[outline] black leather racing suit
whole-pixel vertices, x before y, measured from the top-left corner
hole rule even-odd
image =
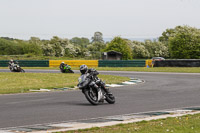
[[[99,91],[100,88],[98,86],[101,86],[107,94],[111,94],[111,91],[110,93],[109,88],[107,88],[106,89],[105,84],[96,76],[100,73],[98,72],[94,69],[88,69],[88,72],[86,72],[90,74],[88,75],[92,77],[93,75],[93,78],[96,78],[100,81],[96,84],[97,83],[91,83],[90,86],[95,88]],[[98,84],[99,85],[97,85],[97,84]]]

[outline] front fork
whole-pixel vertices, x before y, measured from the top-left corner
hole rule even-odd
[[[97,86],[99,85],[95,83],[97,82],[92,81],[94,82],[92,82],[89,84],[90,90],[93,94],[92,88],[96,89],[97,91],[97,97],[98,101],[102,101],[101,100],[103,101],[104,100],[104,96],[102,90],[101,91],[101,86]]]
[[[105,83],[100,79],[97,80],[97,85],[101,87],[105,92],[107,94],[111,94],[110,90],[108,90],[110,89],[105,87]]]

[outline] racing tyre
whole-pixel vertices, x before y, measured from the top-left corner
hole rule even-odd
[[[26,73],[25,72],[22,68],[21,71],[22,73]]]
[[[114,104],[115,102],[115,98],[112,94],[109,94],[105,95],[106,99],[105,100],[110,104]]]
[[[74,71],[70,69],[69,71],[70,73],[74,73]]]
[[[94,89],[90,89],[92,90],[85,90],[84,93],[87,100],[93,105],[98,105],[99,104],[98,99],[98,95],[96,94],[98,94],[96,90]]]

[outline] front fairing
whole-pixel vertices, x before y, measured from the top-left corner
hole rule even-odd
[[[71,70],[71,66],[67,65],[64,66],[62,71],[67,72],[69,72]]]
[[[81,89],[85,87],[89,84],[90,80],[91,79],[87,78],[88,74],[84,74],[80,76],[78,80],[79,82],[78,87]]]
[[[79,80],[79,84],[80,83],[84,82],[87,76],[87,74],[84,74],[80,76],[78,80]]]
[[[71,66],[67,65],[66,66],[65,64],[64,69],[71,69]]]
[[[71,69],[71,65],[70,67],[69,65],[65,68],[70,69]]]

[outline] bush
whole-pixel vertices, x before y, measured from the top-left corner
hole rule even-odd
[[[122,58],[123,60],[127,60],[132,59],[132,51],[126,40],[121,38],[122,37],[115,37],[111,42],[107,44],[106,49],[104,50],[105,52],[114,50],[115,51],[122,53]]]
[[[159,39],[160,41],[164,42],[169,46],[169,50],[170,56],[171,58],[186,59],[199,59],[200,57],[200,29],[195,28],[187,26],[178,26],[173,29],[167,29],[162,35]]]

